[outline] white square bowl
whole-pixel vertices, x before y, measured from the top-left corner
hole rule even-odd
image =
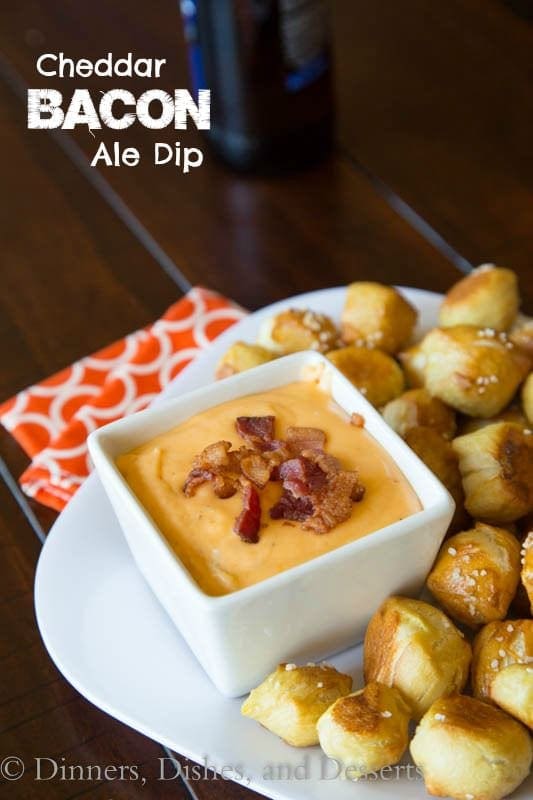
[[[88,443],[91,456],[139,569],[218,689],[226,696],[240,696],[255,686],[281,661],[318,660],[360,642],[371,615],[390,593],[416,595],[421,589],[455,509],[449,493],[352,384],[324,357],[312,351],[284,357],[117,421],[91,433]],[[218,597],[209,596],[200,589],[120,473],[115,463],[117,457],[169,430],[195,414],[236,398],[278,387],[319,374],[323,386],[347,413],[358,412],[365,417],[365,428],[393,458],[420,499],[422,510],[396,523],[242,590]]]

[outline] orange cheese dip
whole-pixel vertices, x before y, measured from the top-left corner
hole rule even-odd
[[[210,595],[223,595],[246,587],[321,555],[419,511],[421,505],[411,486],[392,459],[368,432],[351,424],[348,416],[315,382],[301,381],[276,389],[227,402],[192,417],[175,428],[117,459],[117,465],[129,485],[202,590]],[[326,451],[339,459],[344,469],[357,470],[366,491],[362,501],[354,504],[351,517],[327,533],[321,535],[305,530],[296,522],[269,519],[269,510],[278,500],[282,492],[280,482],[271,482],[261,492],[262,517],[259,543],[244,543],[232,529],[242,506],[241,493],[226,499],[217,499],[210,484],[200,486],[193,497],[185,497],[182,489],[195,455],[214,441],[228,440],[236,449],[244,443],[234,429],[237,416],[258,416],[271,415],[276,417],[276,435],[282,438],[288,426],[307,426],[321,429],[327,434]]]

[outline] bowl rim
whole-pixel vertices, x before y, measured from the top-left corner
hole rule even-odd
[[[111,422],[91,432],[88,438],[88,448],[97,474],[107,495],[107,481],[113,481],[120,501],[126,503],[142,525],[150,534],[151,541],[163,557],[171,559],[172,567],[181,586],[208,611],[216,611],[252,600],[258,596],[272,592],[296,580],[312,570],[325,569],[362,551],[385,545],[390,540],[404,537],[411,533],[413,521],[420,525],[423,517],[429,521],[448,512],[451,519],[455,504],[449,492],[421,460],[395,432],[359,390],[323,355],[317,351],[307,350],[284,356],[246,371],[188,392]],[[297,374],[278,383],[273,380],[271,388],[288,384],[302,378],[303,367],[322,365],[356,398],[365,418],[372,417],[378,428],[383,428],[399,450],[412,462],[412,473],[416,469],[419,475],[413,479],[410,468],[398,467],[419,498],[422,508],[413,514],[302,563],[281,571],[252,585],[221,595],[209,595],[198,584],[118,469],[113,456],[108,452],[107,445],[114,434],[138,428],[149,419],[156,419],[171,410],[180,408],[197,398],[219,393],[219,387],[223,386],[233,398],[244,397],[264,390],[254,388],[254,380],[271,372],[273,376],[291,366]],[[432,500],[424,504],[415,486],[421,482],[422,477],[432,485]],[[225,402],[216,398],[213,403],[204,407],[200,413]],[[231,387],[242,387],[243,391],[232,393]],[[175,427],[195,414],[187,414]],[[374,439],[384,448],[383,442],[373,433]],[[395,455],[386,450],[396,462]],[[146,436],[148,441],[154,436]]]

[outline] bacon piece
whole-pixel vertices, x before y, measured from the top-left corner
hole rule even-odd
[[[303,457],[298,457],[286,461],[280,466],[279,471],[280,479],[282,480],[284,489],[291,493],[296,497],[305,497],[316,493],[325,486],[327,479],[327,475],[318,464],[314,463],[311,459]]]
[[[200,485],[211,480],[214,474],[207,470],[199,469],[192,469],[189,473],[183,487],[183,491],[187,497],[193,496]]]
[[[303,451],[302,456],[310,460],[316,464],[327,474],[335,474],[340,471],[341,467],[339,460],[333,455],[320,451],[311,450],[309,451]]]
[[[350,424],[355,427],[364,428],[365,424],[365,417],[360,414],[356,412],[352,412],[350,419]]]
[[[258,541],[261,516],[259,489],[264,488],[269,480],[281,480],[283,490],[280,500],[269,510],[272,519],[283,519],[301,522],[303,528],[319,534],[325,533],[350,517],[354,503],[362,499],[365,491],[355,471],[343,470],[337,458],[324,452],[326,436],[319,428],[291,426],[287,432],[287,441],[273,439],[275,418],[271,416],[257,417],[239,417],[236,421],[236,430],[246,443],[237,450],[232,450],[230,442],[222,440],[207,446],[193,461],[192,468],[182,489],[187,496],[193,496],[197,487],[206,482],[212,483],[214,493],[220,498],[232,497],[240,487],[243,498],[243,507],[234,525],[235,532],[246,542],[253,543]]]
[[[192,469],[186,479],[183,490],[187,496],[193,496],[199,485],[208,481],[212,481],[214,493],[220,498],[229,498],[239,489],[241,475],[238,452],[231,451],[231,442],[221,440],[206,447],[193,461]]]
[[[287,433],[286,437],[289,447],[294,455],[299,455],[305,450],[324,450],[326,442],[326,435],[321,429],[310,427],[305,427],[291,426],[287,428]]]
[[[283,495],[270,512],[271,518],[295,520],[302,523],[302,527],[319,534],[325,533],[350,517],[354,502],[363,498],[364,490],[355,471],[342,470],[337,459],[320,451],[310,450],[298,458],[292,459],[282,464],[279,471],[283,484]]]
[[[259,488],[264,488],[270,479],[274,467],[261,453],[251,452],[250,454],[243,457],[240,462],[241,469],[243,474],[247,478]]]
[[[260,448],[268,444],[274,437],[275,416],[250,417],[241,416],[236,418],[236,431],[247,443]]]
[[[205,469],[214,471],[221,468],[230,466],[231,456],[230,457],[231,443],[227,441],[221,440],[207,446],[193,461],[193,468]]]
[[[270,510],[270,517],[273,519],[281,519],[297,521],[301,522],[307,519],[314,511],[312,499],[308,497],[296,497],[288,491],[284,491],[280,499]]]
[[[364,494],[364,488],[359,482],[357,472],[341,470],[336,474],[329,474],[328,479],[327,489],[315,500],[313,514],[301,522],[303,527],[318,534],[326,533],[349,518],[353,509],[353,502],[361,500]]]
[[[259,532],[261,517],[261,510],[259,493],[255,487],[249,482],[244,488],[243,495],[243,507],[234,524],[234,530],[244,542],[251,543],[257,543],[259,540]]]

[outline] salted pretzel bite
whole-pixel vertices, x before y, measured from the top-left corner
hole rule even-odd
[[[259,344],[280,355],[311,349],[324,353],[339,346],[339,331],[333,322],[327,315],[307,309],[288,309],[266,320],[261,327],[258,338]]]
[[[468,517],[465,510],[465,498],[458,458],[450,443],[435,429],[421,426],[409,429],[405,435],[405,441],[409,446],[444,485],[452,496],[456,504],[456,508],[450,529],[455,531],[464,527],[468,522]]]
[[[270,361],[276,357],[274,353],[258,345],[238,341],[233,343],[220,360],[216,368],[215,377],[221,379]]]
[[[323,713],[339,698],[349,693],[352,687],[352,678],[325,664],[301,666],[289,663],[280,665],[256,688],[250,694],[241,707],[242,714],[255,720],[292,746],[302,747],[318,744],[317,722]]]
[[[429,794],[459,800],[500,800],[520,785],[529,774],[533,753],[531,738],[526,728],[499,709],[473,698],[456,694],[436,701],[424,716],[416,730],[410,749],[414,761],[423,774],[426,788]]]
[[[533,318],[527,316],[519,313],[514,323],[509,332],[509,337],[514,344],[523,350],[533,359]]]
[[[408,745],[408,727],[410,715],[410,708],[397,690],[379,683],[371,682],[362,689],[339,699],[320,717],[317,727],[320,744],[325,754],[343,765],[345,776],[352,779],[377,771],[400,760]]]
[[[462,419],[458,427],[458,435],[464,435],[475,432],[480,429],[499,422],[512,422],[524,428],[528,426],[528,420],[518,404],[513,403],[501,412],[489,419],[478,418],[476,417],[468,418],[466,417]]]
[[[397,357],[402,367],[404,374],[407,387],[412,388],[422,388],[425,384],[425,367],[427,362],[427,358],[423,351],[422,343],[418,343],[398,353]]]
[[[491,687],[494,678],[499,671],[513,664],[524,664],[532,667],[533,661],[533,620],[525,619],[507,620],[490,622],[480,630],[473,642],[473,653],[471,673],[471,682],[473,695],[486,701],[491,702]]]
[[[501,422],[487,426],[472,433],[453,439],[452,446],[459,458],[459,463],[465,494],[465,505],[468,512],[475,518],[498,523],[506,523],[515,521],[533,510],[533,437],[522,428],[512,423]]]
[[[477,522],[474,528],[457,534],[446,540],[427,579],[427,586],[443,609],[454,619],[473,628],[505,617],[518,585],[520,574],[520,546],[517,538],[506,530]]]
[[[489,418],[497,414],[509,404],[517,388],[527,374],[530,364],[528,356],[512,344],[505,333],[498,334],[492,329],[482,329],[471,326],[463,325],[454,327],[434,329],[427,334],[422,343],[422,350],[427,359],[424,371],[425,385],[429,392],[457,410],[474,417]]]
[[[342,337],[344,342],[376,347],[393,355],[409,343],[415,327],[418,314],[411,304],[393,287],[374,282],[356,282],[348,286],[345,304],[341,317],[341,325]]]
[[[390,356],[380,350],[351,345],[328,353],[327,357],[366,397],[374,406],[381,407],[400,394],[404,387],[404,380],[402,371],[396,361]]]
[[[508,269],[485,263],[455,284],[446,295],[439,312],[439,322],[442,327],[449,327],[463,324],[490,328],[500,331],[506,331],[512,324],[518,312],[519,304],[518,282],[515,273]]]
[[[461,691],[467,681],[472,649],[461,633],[442,611],[423,601],[397,596],[388,598],[381,606],[371,619],[364,639],[364,673],[366,682],[376,681],[396,688],[411,707],[413,719],[419,719],[437,698],[455,691]]]
[[[409,390],[387,404],[382,411],[384,419],[403,438],[409,430],[419,426],[432,428],[442,435],[446,439],[453,438],[456,428],[455,412],[440,400],[431,396],[424,388]]]
[[[527,378],[522,388],[521,397],[523,410],[529,424],[533,426],[533,371]]]
[[[508,713],[533,730],[533,666],[525,664],[513,664],[498,671],[492,681],[490,691],[490,699]]]

